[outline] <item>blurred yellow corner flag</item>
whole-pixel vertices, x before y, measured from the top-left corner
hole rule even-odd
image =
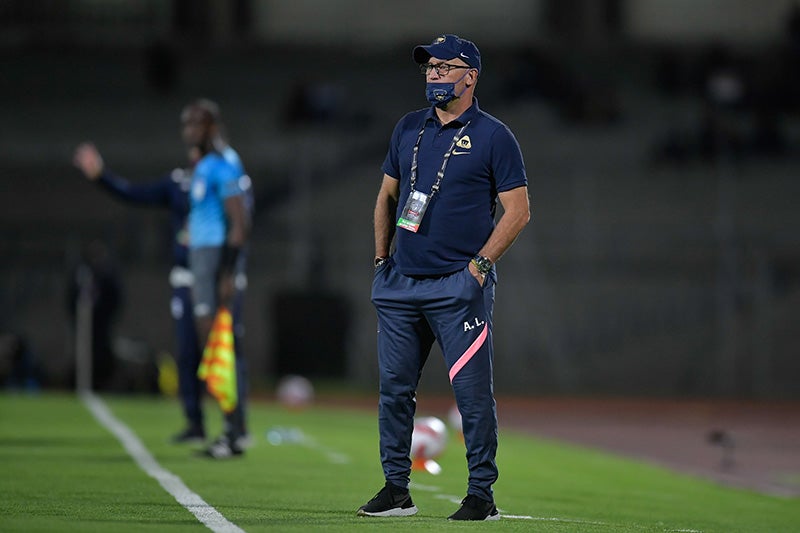
[[[223,412],[229,413],[235,409],[238,401],[232,315],[226,307],[220,307],[217,311],[198,371],[198,377],[206,382],[207,390],[218,401]]]

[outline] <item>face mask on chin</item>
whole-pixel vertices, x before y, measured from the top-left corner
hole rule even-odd
[[[455,82],[428,82],[426,85],[426,97],[429,103],[436,105],[438,107],[444,107],[449,103],[463,94],[467,87],[465,86],[461,93],[455,95],[455,85],[463,79],[469,72],[468,70],[461,78]]]

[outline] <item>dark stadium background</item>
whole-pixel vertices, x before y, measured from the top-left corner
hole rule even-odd
[[[246,351],[254,388],[267,387],[283,374],[296,373],[366,391],[376,387],[375,320],[369,300],[372,254],[371,214],[385,151],[394,122],[407,111],[425,106],[422,82],[411,59],[411,48],[447,31],[477,41],[485,66],[477,92],[481,107],[505,121],[518,136],[527,163],[533,220],[500,265],[496,312],[496,390],[505,394],[764,399],[800,399],[797,318],[800,314],[799,116],[800,16],[792,1],[579,0],[420,2],[220,0],[50,1],[6,0],[0,4],[0,329],[3,336],[0,375],[10,386],[68,388],[75,348],[68,322],[68,276],[81,250],[91,242],[103,242],[114,259],[123,289],[123,308],[114,326],[115,352],[125,370],[119,388],[134,391],[151,386],[154,359],[175,349],[169,315],[167,214],[118,204],[91,186],[71,165],[72,151],[81,140],[94,140],[111,168],[135,181],[153,177],[184,162],[177,117],[185,102],[202,95],[220,103],[232,145],[239,150],[256,186],[257,204],[249,278]],[[448,386],[442,362],[434,353],[423,381],[423,389],[446,392]]]

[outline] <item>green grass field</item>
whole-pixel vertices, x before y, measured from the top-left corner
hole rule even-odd
[[[103,396],[103,400],[115,416],[135,433],[163,468],[181,478],[187,487],[234,524],[245,531],[426,531],[467,530],[567,532],[800,532],[800,501],[727,488],[594,451],[542,441],[501,429],[498,463],[502,473],[495,487],[496,501],[503,517],[499,522],[451,523],[446,520],[467,488],[463,444],[451,435],[446,452],[438,459],[444,471],[438,477],[421,471],[412,475],[412,495],[421,512],[411,518],[357,518],[354,511],[383,485],[377,449],[376,413],[319,406],[295,413],[273,404],[258,403],[251,406],[250,425],[255,444],[244,457],[216,463],[193,455],[193,448],[170,445],[167,437],[179,427],[180,419],[177,402],[160,398]],[[209,530],[136,464],[112,433],[102,426],[76,396],[47,394],[39,396],[0,395],[0,531],[116,532],[153,531],[168,532]],[[307,437],[306,443],[271,444],[266,437],[269,428],[294,428]],[[220,419],[212,405],[208,408],[210,422]]]

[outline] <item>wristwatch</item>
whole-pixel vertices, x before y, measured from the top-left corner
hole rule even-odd
[[[387,257],[376,257],[374,261],[374,265],[376,269],[378,267],[380,266],[390,259]]]
[[[481,275],[485,275],[489,273],[492,267],[492,262],[489,258],[479,255],[475,255],[471,261]]]

